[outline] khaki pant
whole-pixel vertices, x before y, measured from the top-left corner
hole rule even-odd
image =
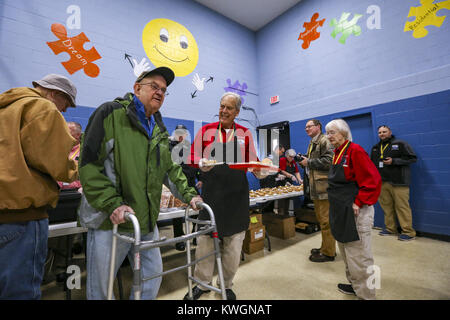
[[[359,215],[355,218],[357,230],[360,240],[346,243],[338,242],[339,249],[343,257],[346,268],[346,277],[351,284],[356,294],[360,299],[369,300],[375,299],[375,288],[369,288],[367,283],[371,274],[369,269],[374,263],[371,246],[371,230],[373,226],[374,212],[373,206],[365,206],[361,207]]]
[[[321,248],[320,252],[324,255],[334,257],[336,253],[336,242],[331,232],[329,221],[329,202],[327,198],[323,200],[313,200],[314,204],[315,211],[316,217],[319,223],[321,228],[322,240]]]
[[[221,255],[225,288],[231,289],[233,283],[233,279],[239,267],[243,241],[245,237],[245,230],[229,237],[224,237],[222,241],[221,250]],[[211,284],[216,260],[215,255],[213,255],[201,261],[195,266],[194,277],[205,283]],[[197,240],[197,246],[195,255],[197,259],[213,251],[214,249],[214,241],[209,235],[202,235]],[[200,287],[201,289],[205,290],[208,288]]]
[[[415,237],[416,233],[412,226],[412,214],[409,203],[409,186],[394,186],[388,182],[383,182],[379,199],[379,202],[384,212],[386,230],[392,233],[397,233],[397,229],[396,216],[398,220],[403,233],[411,237]]]

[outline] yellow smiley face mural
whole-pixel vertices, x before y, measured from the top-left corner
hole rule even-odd
[[[174,72],[176,77],[182,77],[191,73],[196,67],[198,60],[198,47],[194,37],[184,26],[172,20],[159,18],[151,21],[145,26],[142,36],[143,46],[146,53],[151,62],[157,67],[164,66],[170,67]]]

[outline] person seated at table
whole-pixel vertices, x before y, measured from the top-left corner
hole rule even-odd
[[[82,132],[82,127],[80,123],[70,121],[72,122],[67,122],[67,125],[72,136],[72,137],[76,139],[78,143],[72,149],[69,155],[69,159],[74,160],[78,165],[78,160],[80,153],[80,144]],[[68,183],[58,181],[58,184],[61,190],[73,189],[77,189],[80,194],[82,190],[81,188],[81,184],[79,180],[75,180],[74,182]]]
[[[281,157],[279,162],[280,174],[286,177],[284,180],[281,180],[277,183],[283,186],[288,184],[288,183],[293,185],[302,184],[302,181],[296,161],[294,159],[296,155],[296,151],[293,149],[288,149],[285,153],[285,157]],[[278,205],[278,213],[285,213],[289,206],[289,201],[294,198],[288,198],[286,199],[281,199],[277,201]]]
[[[280,158],[279,167],[281,171],[282,174],[286,176],[285,182],[284,185],[288,182],[292,184],[302,184],[302,180],[300,176],[299,170],[297,164],[294,160],[295,155],[296,157],[296,152],[294,149],[290,149],[285,152],[285,157]]]

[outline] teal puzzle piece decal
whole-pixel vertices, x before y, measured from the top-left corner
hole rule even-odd
[[[363,16],[360,14],[354,14],[353,19],[348,22],[348,18],[352,13],[343,12],[341,16],[339,22],[334,18],[331,20],[330,24],[334,29],[331,35],[334,39],[339,33],[343,33],[339,40],[340,44],[345,44],[348,37],[352,34],[358,37],[361,33],[361,27],[357,25],[357,21]]]

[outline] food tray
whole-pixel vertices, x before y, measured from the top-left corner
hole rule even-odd
[[[206,166],[216,166],[226,164],[230,167],[228,168],[237,169],[265,169],[269,171],[270,172],[278,172],[280,169],[278,167],[264,164],[260,162],[254,161],[250,161],[252,162],[229,163],[219,162],[211,164],[205,165]]]

